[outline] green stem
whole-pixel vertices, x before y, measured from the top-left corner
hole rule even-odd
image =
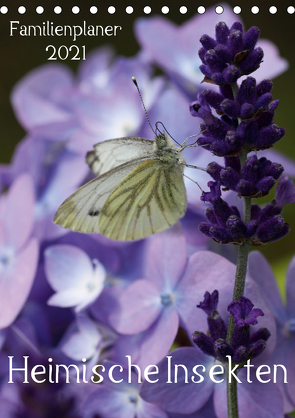
[[[239,246],[238,252],[237,263],[234,288],[233,295],[233,300],[238,300],[244,293],[246,273],[247,269],[248,255],[250,244],[248,240]],[[239,418],[238,405],[237,386],[237,382],[235,379],[229,384],[229,370],[227,365],[227,396],[228,414],[228,418]],[[251,215],[251,198],[247,197],[243,197],[243,219],[246,224],[250,221]],[[232,315],[230,317],[228,326],[227,339],[227,343],[231,345],[233,330],[234,332],[234,319]],[[246,162],[247,156],[247,150],[241,150],[240,155],[241,169]]]
[[[227,374],[227,398],[228,414],[228,418],[234,418],[239,417],[238,407],[237,390],[237,382],[235,378],[230,384],[228,381],[229,372],[228,369],[228,364],[226,369],[227,371],[226,376]]]

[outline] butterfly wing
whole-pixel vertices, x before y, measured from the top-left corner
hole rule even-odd
[[[90,168],[96,175],[100,175],[120,165],[138,158],[141,158],[145,156],[151,156],[154,152],[154,147],[155,141],[148,139],[137,137],[122,137],[124,138],[111,139],[94,145],[94,150],[87,153],[86,157],[86,161]]]
[[[54,218],[55,223],[72,230],[86,233],[97,232],[101,232],[99,228],[99,220],[102,209],[110,194],[116,189],[123,179],[136,169],[140,165],[148,159],[146,158],[140,158],[128,163],[123,164],[92,180],[80,188],[62,203],[57,212]]]
[[[143,238],[166,229],[176,223],[178,219],[184,216],[187,207],[186,194],[183,178],[182,168],[178,165],[169,168],[159,160],[150,160],[143,163],[128,175],[117,187],[108,198],[102,210],[99,220],[99,229],[101,233],[112,239],[121,240],[134,240]]]

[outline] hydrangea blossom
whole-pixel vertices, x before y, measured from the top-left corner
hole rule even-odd
[[[286,305],[284,306],[277,286],[275,278],[267,261],[262,254],[256,251],[250,253],[249,262],[249,271],[252,276],[258,285],[260,290],[263,294],[266,302],[270,308],[275,318],[277,326],[278,340],[276,349],[268,362],[270,365],[278,362],[285,365],[288,371],[288,385],[284,384],[282,379],[278,382],[284,395],[285,412],[291,412],[295,407],[295,401],[294,390],[295,386],[294,371],[294,346],[295,342],[294,335],[294,300],[295,296],[294,289],[295,261],[294,256],[288,267],[286,278]]]
[[[1,282],[0,301],[1,305],[0,328],[4,328],[8,326],[13,322],[25,303],[29,294],[36,272],[38,260],[38,244],[36,239],[31,238],[33,223],[34,205],[35,203],[33,186],[31,178],[27,175],[22,175],[15,180],[8,193],[1,202],[0,215],[0,270]]]
[[[74,306],[77,312],[81,310],[94,301],[100,294],[104,286],[104,282],[106,277],[106,273],[104,268],[98,260],[91,261],[89,257],[81,250],[75,246],[65,245],[49,246],[45,252],[45,267],[49,283],[56,292],[48,301],[48,304],[56,306],[67,307]]]

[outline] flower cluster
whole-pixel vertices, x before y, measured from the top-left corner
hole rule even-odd
[[[251,205],[250,221],[246,224],[242,219],[239,211],[236,206],[231,206],[225,201],[221,197],[220,183],[211,181],[207,183],[210,188],[210,192],[204,192],[200,199],[204,201],[213,204],[206,209],[206,215],[208,222],[201,222],[199,226],[200,231],[209,237],[222,244],[230,243],[241,244],[247,240],[251,240],[252,245],[260,245],[280,239],[288,233],[290,228],[284,221],[283,217],[280,214],[282,210],[282,204],[293,203],[295,199],[295,186],[293,181],[284,176],[278,181],[278,192],[276,198],[263,208],[256,204]]]
[[[243,33],[243,27],[240,22],[236,22],[229,28],[224,22],[220,22],[216,25],[215,32],[216,40],[207,35],[203,35],[200,39],[202,47],[199,51],[200,58],[203,64],[200,67],[201,72],[210,80],[219,85],[230,84],[234,82],[243,75],[250,74],[258,68],[263,58],[263,51],[260,47],[255,48],[260,32],[257,27],[252,27],[245,33]]]
[[[201,38],[202,47],[199,54],[203,64],[200,68],[205,75],[205,81],[219,85],[219,93],[209,90],[199,93],[197,101],[191,102],[190,109],[192,115],[202,118],[204,122],[200,125],[202,136],[198,140],[199,145],[219,156],[224,156],[224,167],[213,161],[207,167],[207,171],[215,181],[207,183],[211,191],[202,194],[201,200],[213,204],[206,211],[206,216],[209,222],[201,222],[199,230],[219,243],[229,243],[242,244],[247,241],[251,241],[252,245],[260,245],[280,239],[290,231],[281,214],[282,207],[275,200],[262,209],[257,204],[253,204],[243,220],[236,206],[229,206],[221,197],[220,187],[223,186],[223,190],[231,190],[248,199],[248,207],[251,198],[266,196],[284,171],[283,165],[271,161],[264,157],[259,158],[255,155],[247,156],[248,152],[269,148],[284,135],[284,130],[273,123],[274,112],[278,104],[278,100],[272,101],[272,81],[264,80],[257,84],[253,77],[246,77],[238,87],[237,81],[242,75],[249,74],[257,69],[263,57],[261,48],[254,49],[259,35],[259,30],[255,27],[250,28],[245,34],[239,22],[234,23],[230,29],[224,22],[220,22],[215,29],[215,39],[205,35]],[[289,194],[295,193],[293,183],[288,185],[292,190]],[[282,201],[279,191],[278,202]],[[212,113],[213,108],[219,117]]]
[[[271,162],[264,157],[258,159],[256,155],[253,155],[247,159],[242,169],[241,169],[239,157],[225,157],[225,167],[220,166],[217,162],[211,162],[207,167],[207,171],[215,181],[220,183],[225,189],[232,190],[238,193],[239,197],[245,196],[252,197],[261,197],[267,195],[282,173],[284,169],[281,164]]]
[[[274,112],[278,104],[278,100],[273,101],[270,92],[272,85],[271,81],[265,80],[260,83],[256,86],[256,81],[253,77],[249,77],[242,82],[234,98],[232,87],[228,84],[220,87],[220,93],[205,90],[198,94],[198,100],[191,103],[190,108],[192,116],[199,117],[205,121],[201,125],[201,129],[203,136],[198,139],[198,144],[211,151],[218,156],[235,155],[243,148],[249,151],[269,148],[284,136],[285,130],[273,123]],[[222,118],[218,118],[212,114],[212,107]]]
[[[231,345],[226,342],[227,330],[226,324],[217,311],[218,297],[218,291],[214,290],[212,293],[206,292],[204,296],[204,301],[200,303],[197,307],[202,309],[207,315],[208,330],[208,334],[201,332],[195,331],[192,338],[194,342],[205,354],[213,356],[222,362],[227,362],[230,355],[234,363],[239,364],[244,363],[247,359],[256,357],[266,348],[266,342],[270,336],[268,329],[261,328],[250,336],[250,325],[257,325],[257,316],[262,316],[265,314],[259,309],[253,309],[253,303],[246,296],[240,296],[238,301],[232,301],[228,307],[228,311],[234,316],[235,328],[232,336]]]

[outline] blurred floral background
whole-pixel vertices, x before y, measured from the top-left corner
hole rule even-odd
[[[23,137],[25,132],[16,118],[10,103],[10,96],[13,86],[26,74],[32,69],[43,64],[47,63],[48,53],[44,50],[49,43],[57,47],[63,44],[72,45],[71,37],[59,38],[9,36],[9,20],[18,20],[25,25],[34,24],[42,24],[44,20],[54,21],[56,25],[61,24],[80,24],[85,19],[88,24],[115,25],[121,25],[124,30],[116,37],[105,38],[99,37],[78,38],[76,42],[78,46],[86,45],[87,52],[101,45],[111,45],[117,55],[131,56],[139,52],[139,45],[134,35],[133,22],[139,17],[144,17],[143,8],[147,5],[145,1],[131,2],[127,3],[135,9],[130,16],[125,11],[127,4],[120,2],[111,2],[116,8],[116,13],[112,15],[107,12],[108,3],[104,6],[98,6],[99,12],[95,15],[89,14],[89,9],[93,4],[89,0],[79,4],[73,0],[61,5],[64,12],[57,16],[53,11],[53,5],[51,1],[44,0],[42,4],[46,12],[39,16],[34,10],[40,4],[36,1],[27,0],[25,5],[27,9],[25,15],[20,15],[17,11],[18,4],[8,5],[9,13],[5,15],[0,15],[0,31],[1,43],[0,48],[2,60],[0,69],[1,79],[0,88],[1,162],[6,163],[10,161],[15,146]],[[291,4],[287,0],[281,1],[277,8],[277,13],[273,15],[268,12],[272,2],[265,3],[261,0],[254,3],[261,9],[255,16],[251,11],[252,4],[242,0],[238,2],[242,9],[241,16],[246,29],[254,25],[259,27],[263,38],[271,40],[278,46],[281,56],[289,61],[289,69],[275,79],[272,96],[280,98],[280,105],[276,112],[275,123],[286,128],[286,138],[276,145],[276,149],[280,150],[289,156],[295,158],[295,146],[291,136],[294,129],[293,110],[293,105],[295,94],[293,68],[295,64],[295,58],[292,52],[294,37],[293,15],[286,12],[287,8]],[[284,276],[281,270],[285,268],[292,255],[293,236],[291,232],[282,242],[269,246],[261,250],[268,256],[278,275]],[[166,17],[180,25],[195,14],[196,9],[199,5],[192,1],[186,1],[187,13],[183,15],[179,12],[179,8],[185,4],[178,0],[169,5],[170,11]],[[149,4],[152,9],[152,15],[162,15],[161,10],[162,4],[152,0]],[[287,222],[291,225],[295,225],[292,214],[292,207],[286,207],[284,214]],[[80,62],[67,60],[64,64],[76,71]],[[80,8],[79,15],[74,15],[71,10],[77,4]],[[208,0],[204,6],[209,7],[217,4],[214,1]],[[228,3],[232,7],[238,5],[233,0]],[[133,85],[129,88],[132,92]]]
[[[293,143],[294,120],[293,115],[295,58],[293,53],[294,31],[293,16],[285,12],[289,4],[279,3],[277,15],[270,15],[267,6],[257,3],[261,12],[254,16],[246,3],[240,2],[242,13],[237,17],[229,9],[237,4],[223,5],[225,14],[218,16],[212,10],[203,16],[195,16],[196,5],[186,4],[189,13],[181,16],[177,2],[170,6],[170,14],[160,17],[160,5],[150,2],[153,11],[149,20],[142,12],[144,4],[127,4],[134,7],[134,13],[130,16],[125,13],[125,5],[115,5],[118,11],[112,16],[102,6],[97,15],[91,15],[86,1],[79,5],[82,11],[75,17],[71,12],[71,1],[64,5],[61,15],[53,14],[51,2],[43,2],[44,15],[35,14],[36,3],[26,2],[27,13],[20,17],[15,7],[9,6],[9,14],[0,16],[1,56],[1,151],[0,184],[2,191],[10,190],[0,201],[2,239],[0,260],[3,277],[0,299],[1,307],[2,383],[7,380],[7,355],[14,355],[18,365],[23,353],[29,353],[33,364],[39,364],[50,356],[65,364],[85,358],[89,367],[106,358],[122,362],[127,352],[139,365],[155,364],[164,356],[176,337],[179,345],[190,344],[177,330],[179,324],[190,333],[207,327],[205,321],[195,319],[195,306],[202,298],[207,287],[219,285],[222,297],[229,303],[231,294],[232,266],[227,260],[222,261],[216,253],[221,254],[231,261],[235,261],[235,250],[227,246],[214,245],[198,231],[197,224],[204,219],[204,208],[197,186],[187,181],[189,209],[182,223],[184,234],[177,228],[160,236],[129,244],[114,243],[98,235],[87,236],[66,231],[52,223],[54,213],[62,201],[92,176],[84,160],[86,152],[97,142],[121,136],[137,135],[149,138],[153,137],[131,77],[136,75],[152,124],[160,120],[179,142],[199,131],[199,121],[190,115],[188,106],[199,90],[203,77],[198,68],[199,37],[205,32],[213,36],[215,23],[223,20],[230,26],[235,20],[242,20],[246,30],[253,25],[260,27],[265,59],[257,73],[257,79],[270,78],[274,80],[273,97],[280,100],[274,123],[287,129],[285,137],[266,156],[285,165],[285,174],[295,177],[295,147]],[[40,24],[45,20],[54,21],[55,25],[78,24],[122,25],[123,30],[116,38],[96,37],[78,38],[77,46],[86,45],[87,60],[83,62],[67,61],[48,64],[46,45],[72,45],[71,38],[55,38],[9,36],[9,20],[19,20],[23,24]],[[3,383],[1,401],[10,417],[39,417],[59,388],[47,388],[41,396],[35,387],[10,389]],[[151,295],[163,295],[172,287],[179,300],[167,315],[155,307],[150,318],[142,311],[139,316],[140,302],[135,303],[132,311],[128,300],[141,296],[137,278],[155,279],[158,272],[171,272],[169,282],[147,283]],[[291,225],[291,231],[283,240],[260,249],[271,263],[283,292],[287,266],[294,255],[294,208],[288,204],[284,209],[284,220]],[[274,290],[277,305],[282,305],[266,260],[254,252],[251,259],[252,276],[258,283],[260,292],[265,293],[268,285]],[[67,390],[62,403],[53,405],[47,416],[76,416],[75,398],[83,405],[84,388],[79,394],[72,388]],[[222,280],[204,267],[204,261],[197,254],[186,268],[186,256],[207,249],[215,251],[207,265],[219,264],[224,274]],[[85,417],[108,416],[108,410],[96,404],[96,395],[84,389],[88,400]],[[201,148],[186,153],[188,163],[203,167],[213,160]],[[253,300],[270,316],[259,321],[274,332],[275,327],[267,295],[264,304],[257,295]],[[141,416],[167,417],[164,412],[143,404]],[[200,280],[200,288],[191,303],[191,310],[185,306],[191,295],[190,280]],[[290,412],[294,407],[294,393],[284,394],[284,412]],[[209,390],[208,404],[201,406],[201,417],[214,417]],[[189,170],[205,190],[209,178],[202,172]],[[177,246],[178,254],[171,266],[168,254]],[[125,293],[120,299],[122,312],[116,313],[115,305],[120,293]],[[159,344],[158,340],[167,326],[171,332]],[[292,354],[277,350],[280,359],[284,354],[294,364]],[[275,338],[268,345],[268,355],[275,348]],[[293,287],[289,283],[290,307],[293,300]],[[257,294],[251,280],[247,292]],[[115,396],[110,388],[100,396]],[[178,33],[172,22],[183,25]],[[286,277],[291,277],[294,269],[292,264]],[[134,284],[133,289],[123,292],[130,284]],[[273,406],[271,402],[264,407],[269,411]],[[274,394],[277,407],[283,407]],[[259,265],[262,274],[255,278]],[[157,341],[157,350],[149,350]],[[203,279],[210,276],[210,286]],[[33,406],[32,398],[41,400]],[[226,302],[219,310],[224,314]],[[213,6],[214,2],[207,2],[206,7]],[[134,390],[137,397],[138,389],[135,383]],[[283,313],[279,321],[286,320]]]

